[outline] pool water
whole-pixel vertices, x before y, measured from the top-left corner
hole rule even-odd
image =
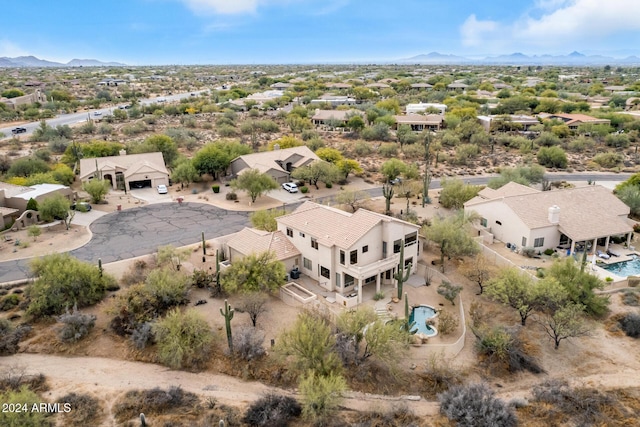
[[[609,264],[602,266],[602,268],[618,276],[624,277],[638,275],[640,274],[640,258],[634,255],[633,259],[616,263]]]
[[[413,308],[409,318],[409,323],[415,322],[415,326],[412,328],[411,332],[416,332],[421,333],[428,336],[433,336],[437,334],[436,329],[426,324],[426,320],[430,319],[436,316],[436,312],[434,308],[425,305],[421,305]]]

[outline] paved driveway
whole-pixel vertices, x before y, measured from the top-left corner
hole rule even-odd
[[[300,192],[296,193],[291,193],[281,188],[274,190],[270,191],[267,195],[272,198],[288,204],[291,203],[295,203],[306,199],[304,197],[305,195]]]
[[[84,212],[77,211],[74,216],[72,220],[72,224],[77,225],[85,226],[89,226],[99,218],[108,214],[105,212],[94,209],[91,210],[92,211]]]
[[[138,189],[133,189],[129,191],[129,194],[134,197],[147,202],[150,204],[160,203],[164,203],[172,201],[172,197],[168,194],[159,194],[156,188],[150,188],[146,188]]]
[[[174,203],[154,204],[112,213],[102,216],[91,224],[90,228],[93,234],[91,241],[84,246],[69,252],[76,257],[95,264],[100,257],[104,263],[121,260],[152,253],[160,246],[171,244],[175,246],[181,246],[200,242],[201,232],[205,231],[205,237],[209,239],[236,232],[249,225],[248,212],[227,211],[210,205],[195,203],[185,203],[181,205]],[[28,259],[0,263],[0,283],[22,279],[28,276]]]

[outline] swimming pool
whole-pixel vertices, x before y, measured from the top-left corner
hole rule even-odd
[[[426,305],[420,305],[413,308],[409,318],[409,323],[415,322],[415,324],[411,331],[423,334],[429,336],[433,336],[437,335],[437,329],[427,324],[426,321],[437,316],[437,312],[433,307]]]
[[[640,257],[634,255],[632,259],[630,260],[614,263],[604,265],[600,266],[605,270],[606,270],[618,276],[624,277],[638,275],[640,274]]]

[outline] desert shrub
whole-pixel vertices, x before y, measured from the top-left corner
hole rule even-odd
[[[469,310],[469,316],[471,320],[471,326],[477,328],[486,323],[488,316],[483,305],[477,301],[473,301],[470,305]]]
[[[144,132],[147,130],[145,125],[142,123],[134,123],[132,124],[124,125],[121,131],[124,135],[131,136],[139,134]]]
[[[195,269],[190,279],[191,285],[202,289],[207,287],[213,283],[215,277],[213,274],[209,274],[206,270]]]
[[[576,152],[582,152],[589,149],[593,149],[595,146],[595,141],[591,138],[586,137],[584,136],[580,136],[570,141],[568,145],[568,150]]]
[[[379,147],[378,152],[381,156],[389,158],[394,157],[396,157],[398,152],[398,148],[397,144],[393,143],[387,143],[383,144]]]
[[[427,386],[425,392],[431,395],[441,393],[449,389],[462,383],[462,374],[459,369],[453,366],[450,360],[441,355],[437,356],[433,355],[427,360],[424,372],[421,377]]]
[[[50,419],[50,413],[29,410],[20,412],[14,411],[0,411],[0,425],[5,426],[36,427],[41,427],[52,426],[53,422]],[[10,390],[0,394],[0,400],[3,404],[12,405],[25,405],[30,409],[35,405],[39,405],[45,401],[36,394],[24,386],[19,390]]]
[[[72,409],[70,412],[62,413],[62,418],[65,426],[76,426],[81,427],[93,424],[97,424],[102,417],[103,409],[99,399],[87,394],[80,394],[73,392],[71,392],[60,398],[56,401],[61,405],[68,404]]]
[[[88,335],[95,325],[96,317],[95,315],[82,314],[77,310],[77,306],[74,306],[72,312],[66,311],[66,313],[58,317],[57,321],[63,324],[59,331],[59,338],[66,343],[73,343],[78,341]]]
[[[626,335],[631,337],[636,338],[640,337],[640,314],[634,313],[628,313],[618,321],[622,329],[626,334]]]
[[[364,141],[357,141],[354,146],[353,149],[355,153],[359,156],[365,156],[370,155],[373,151],[373,149],[370,144]]]
[[[97,303],[104,297],[107,285],[115,283],[115,279],[110,275],[101,273],[97,266],[79,260],[66,253],[64,254],[54,254],[35,259],[31,263],[32,274],[38,278],[27,290],[26,294],[29,302],[27,312],[35,317],[51,316],[63,313],[66,309],[74,304],[81,308]]]
[[[11,294],[3,297],[0,301],[0,311],[8,311],[12,309],[17,306],[20,302],[20,296],[16,294]]]
[[[455,331],[459,324],[458,317],[454,315],[447,311],[442,311],[438,317],[438,332],[443,335],[447,335]]]
[[[120,283],[126,286],[129,286],[134,284],[143,283],[148,275],[149,267],[145,261],[141,260],[136,260],[133,264],[123,275],[120,280]]]
[[[491,328],[483,327],[471,329],[476,337],[476,349],[481,357],[483,357],[487,365],[493,368],[505,369],[511,372],[528,371],[536,374],[545,372],[539,364],[535,357],[530,354],[531,348],[520,336],[520,330],[516,328],[495,327]]]
[[[305,194],[309,191],[308,187],[304,186],[303,186],[299,188],[301,193]]]
[[[135,348],[141,350],[154,343],[153,326],[152,322],[145,322],[138,325],[133,331],[130,338]]]
[[[261,331],[253,327],[242,327],[233,332],[233,344],[234,354],[238,357],[246,361],[256,359],[262,357],[266,352],[263,346],[264,338],[264,333]]]
[[[208,360],[211,349],[211,343],[213,338],[211,330],[206,320],[197,311],[190,309],[183,313],[177,308],[168,313],[166,317],[155,324],[153,329],[158,348],[158,357],[160,362],[174,369],[187,368],[198,368]]]
[[[236,193],[232,191],[233,192],[227,192],[225,197],[227,201],[228,200],[234,201],[238,199],[238,197]]]
[[[26,369],[21,366],[14,365],[4,368],[0,374],[0,391],[6,391],[10,390],[17,391],[24,387],[36,392],[39,392],[48,390],[48,386],[46,382],[46,377],[42,374],[26,374]]]
[[[605,153],[599,153],[591,160],[604,168],[613,168],[619,165],[624,161],[624,157],[621,153],[611,152]]]
[[[440,412],[449,419],[456,422],[458,427],[509,427],[517,425],[517,419],[512,408],[503,401],[495,397],[493,391],[486,384],[469,384],[471,385],[457,386],[443,393],[438,397],[441,404]]]
[[[548,256],[550,256],[554,254],[555,253],[554,249],[550,248],[547,248],[543,253]]]
[[[455,150],[455,163],[459,165],[465,165],[471,160],[477,157],[480,152],[480,150],[478,146],[474,144],[462,144],[457,146]]]
[[[422,418],[414,414],[412,410],[404,403],[395,404],[390,408],[385,411],[378,410],[357,412],[353,425],[356,427],[412,427],[422,425]]]
[[[637,292],[633,291],[626,291],[621,294],[622,302],[624,305],[633,306],[639,306],[640,304],[640,298]]]
[[[618,419],[625,418],[625,411],[617,400],[611,396],[596,389],[578,388],[571,388],[565,380],[549,379],[533,387],[533,404],[540,404],[540,410],[537,414],[541,419],[546,412],[546,418],[553,420],[554,424],[587,426],[594,425],[613,425],[609,414],[618,414]]]
[[[455,305],[455,300],[458,295],[462,289],[462,286],[453,284],[445,280],[444,279],[437,289],[437,293],[442,296],[447,300],[453,304],[451,305]]]
[[[327,376],[316,375],[313,371],[309,371],[300,381],[299,388],[303,396],[303,413],[304,417],[311,420],[324,418],[333,414],[337,410],[342,397],[342,393],[346,390],[347,386],[346,382],[341,375],[331,374]]]
[[[319,138],[319,137],[315,137],[308,140],[305,140],[305,145],[314,152],[320,148],[324,148],[325,144],[322,139]]]
[[[562,148],[555,146],[549,147],[542,147],[538,150],[537,157],[538,162],[540,165],[555,168],[565,168],[568,162],[566,154]]]
[[[200,405],[198,396],[193,393],[185,391],[178,386],[171,386],[167,391],[163,390],[157,387],[149,390],[131,390],[127,392],[115,402],[112,409],[116,420],[121,423],[132,418],[137,417],[140,413],[151,414],[161,414],[177,410],[197,410]]]
[[[301,415],[302,409],[299,403],[294,398],[273,393],[269,393],[249,406],[243,418],[244,423],[252,426],[263,427],[286,427],[292,418],[296,418]]]
[[[605,145],[611,147],[618,149],[622,148],[626,148],[630,145],[630,140],[629,136],[625,134],[620,134],[615,133],[605,136]]]
[[[372,126],[366,127],[361,131],[361,135],[363,139],[368,141],[372,140],[385,141],[389,140],[390,136],[390,128],[388,124],[384,123],[377,123]]]

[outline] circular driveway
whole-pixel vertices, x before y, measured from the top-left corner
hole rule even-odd
[[[89,226],[93,236],[89,243],[69,253],[82,260],[96,264],[100,257],[103,263],[107,263],[153,253],[160,246],[171,244],[178,247],[199,242],[204,230],[206,240],[239,231],[250,224],[247,212],[227,211],[207,204],[191,203],[179,204],[175,202],[149,205],[108,214],[98,219]],[[29,259],[0,262],[0,283],[27,278]]]

